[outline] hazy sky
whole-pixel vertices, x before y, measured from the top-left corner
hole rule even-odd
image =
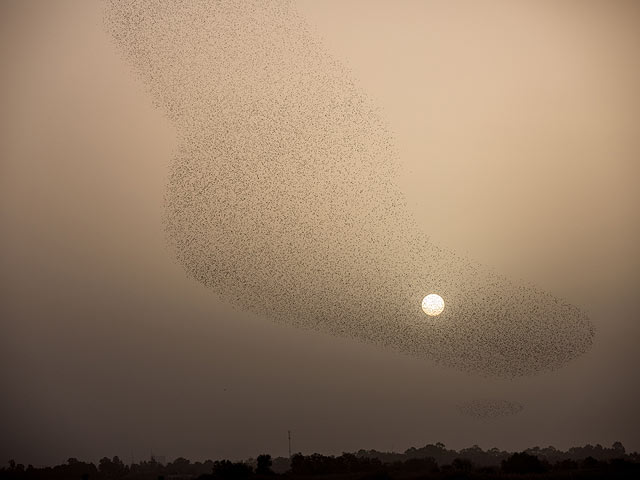
[[[401,186],[422,229],[436,242],[517,278],[532,282],[587,311],[597,330],[593,349],[556,372],[513,380],[478,377],[353,341],[277,325],[233,308],[185,275],[166,247],[162,218],[167,169],[177,143],[176,133],[103,31],[100,2],[4,2],[0,8],[2,114],[0,118],[0,283],[0,425],[0,457],[34,465],[61,462],[72,456],[93,461],[104,455],[140,459],[151,454],[197,459],[287,454],[287,429],[293,432],[293,451],[332,453],[368,448],[401,450],[439,441],[453,448],[478,445],[512,450],[537,445],[564,448],[578,444],[623,442],[630,450],[640,449],[638,363],[640,271],[639,189],[640,121],[640,8],[632,1],[463,2],[309,1],[296,4],[332,56],[348,67],[361,88],[380,106],[395,137],[401,163]],[[462,416],[455,405],[478,398],[504,399],[524,404],[522,413],[488,422]]]

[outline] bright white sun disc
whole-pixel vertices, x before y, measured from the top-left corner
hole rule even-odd
[[[442,297],[436,294],[430,294],[423,298],[422,304],[422,308],[425,313],[430,316],[436,316],[443,312],[445,306],[444,301]]]

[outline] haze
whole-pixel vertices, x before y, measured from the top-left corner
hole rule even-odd
[[[162,201],[177,134],[103,32],[100,2],[6,2],[2,7],[2,63],[1,252],[2,384],[0,454],[32,464],[58,463],[71,456],[93,460],[105,455],[139,459],[154,453],[171,457],[242,459],[261,452],[286,455],[286,431],[293,430],[294,451],[332,453],[368,448],[395,450],[440,441],[455,449],[474,444],[512,449],[551,444],[557,446],[622,441],[630,451],[639,448],[637,403],[640,399],[635,367],[638,363],[638,179],[640,67],[638,57],[640,9],[632,2],[401,2],[302,2],[296,5],[334,57],[348,66],[361,87],[383,110],[400,152],[402,183],[412,213],[435,242],[546,289],[587,311],[598,332],[592,350],[554,373],[513,380],[484,379],[348,340],[277,325],[231,307],[188,277],[167,251],[162,222]],[[486,423],[461,415],[457,405],[479,398],[505,399],[526,405],[520,413]]]

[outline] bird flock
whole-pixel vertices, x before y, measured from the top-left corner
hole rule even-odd
[[[512,401],[497,399],[475,399],[461,404],[457,407],[460,413],[479,420],[492,420],[520,413],[525,408],[522,404]]]
[[[397,180],[399,162],[393,137],[383,115],[359,87],[346,67],[330,56],[292,2],[280,0],[203,1],[104,0],[104,25],[126,62],[145,85],[154,103],[174,125],[179,144],[170,163],[164,209],[166,234],[169,247],[188,275],[229,303],[275,322],[354,339],[422,358],[441,365],[488,376],[515,377],[555,370],[591,348],[595,328],[582,310],[534,286],[505,278],[490,268],[431,242],[409,213]],[[423,296],[434,291],[443,297],[447,306],[439,317],[427,317],[420,308]]]

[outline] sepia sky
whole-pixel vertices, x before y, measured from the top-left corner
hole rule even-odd
[[[0,49],[2,112],[0,116],[0,356],[0,457],[37,465],[63,462],[71,456],[94,461],[105,455],[139,460],[152,454],[195,459],[244,458],[264,453],[287,455],[287,430],[292,430],[294,452],[335,454],[366,448],[397,451],[439,441],[454,449],[475,445],[512,450],[551,445],[562,448],[583,444],[623,442],[628,450],[640,450],[640,387],[637,374],[640,307],[640,225],[638,221],[640,158],[640,6],[630,1],[305,1],[294,4],[329,53],[347,68],[358,87],[380,108],[398,149],[400,182],[411,215],[434,243],[478,261],[512,278],[530,282],[586,311],[597,330],[592,349],[556,371],[514,379],[479,376],[348,339],[276,324],[236,307],[187,276],[167,247],[162,213],[169,165],[179,142],[175,126],[154,106],[152,97],[119,53],[103,28],[102,2],[5,1],[0,8]],[[523,404],[521,412],[489,421],[463,415],[458,405],[481,398]]]

